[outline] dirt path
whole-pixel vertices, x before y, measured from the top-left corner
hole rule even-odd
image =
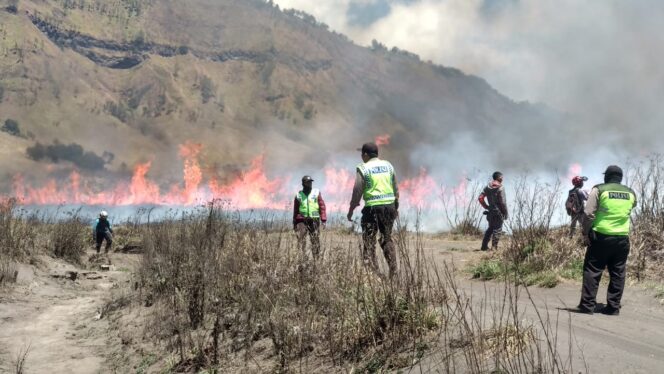
[[[578,303],[580,295],[580,282],[567,281],[552,289],[533,287],[529,288],[532,298],[522,291],[518,303],[524,319],[538,321],[537,312],[545,318],[549,318],[553,325],[557,324],[558,340],[558,348],[566,360],[569,355],[571,338],[571,354],[575,363],[574,368],[578,371],[584,371],[584,362],[588,367],[590,373],[664,373],[664,307],[651,293],[637,285],[627,284],[620,316],[606,316],[601,314],[587,315],[568,312],[568,308],[574,308]],[[454,263],[455,267],[461,269],[471,262],[478,260],[483,254],[473,251],[479,243],[466,242],[430,241],[425,243],[425,248],[432,253],[439,263]],[[472,296],[475,304],[496,305],[505,288],[500,282],[486,282],[470,280],[468,274],[458,273],[459,285],[467,294]],[[605,302],[606,294],[606,283],[602,282],[598,295],[598,302]]]
[[[28,350],[25,367],[27,373],[94,373],[107,372],[104,368],[106,345],[108,338],[108,321],[99,315],[108,299],[112,288],[128,279],[129,273],[118,264],[112,271],[86,270],[49,258],[42,258],[42,266],[21,266],[18,284],[10,293],[0,293],[0,372],[13,372],[17,355]],[[76,271],[79,276],[74,280],[53,276],[63,276],[69,270]],[[114,262],[124,256],[115,254],[111,256]]]

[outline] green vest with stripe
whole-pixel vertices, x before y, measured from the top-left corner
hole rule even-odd
[[[320,210],[318,202],[318,197],[321,192],[317,189],[312,189],[308,196],[302,191],[299,192],[296,197],[299,202],[299,212],[303,217],[316,218],[320,218]]]
[[[592,227],[594,231],[605,235],[616,236],[628,236],[630,229],[630,216],[636,200],[635,194],[630,188],[618,183],[597,184],[599,204]]]
[[[365,206],[373,206],[386,205],[394,203],[396,199],[395,194],[395,189],[393,185],[394,175],[394,167],[387,161],[375,158],[365,163],[358,165],[357,169],[363,177],[364,181],[364,186],[363,198],[365,202]]]

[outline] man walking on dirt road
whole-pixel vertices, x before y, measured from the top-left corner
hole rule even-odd
[[[569,191],[567,200],[565,206],[567,213],[571,218],[569,237],[572,238],[576,230],[577,223],[582,224],[582,219],[584,214],[585,204],[588,198],[588,195],[587,191],[583,190],[584,182],[588,180],[588,177],[575,176],[572,180],[573,188]]]
[[[93,228],[93,238],[96,243],[96,251],[99,255],[101,247],[103,241],[106,240],[105,250],[105,254],[107,254],[112,245],[112,237],[113,231],[110,223],[108,219],[108,213],[105,211],[101,211],[98,218],[95,222]]]
[[[312,188],[313,180],[310,176],[306,175],[302,178],[302,183],[303,189],[295,196],[293,214],[293,225],[298,238],[298,243],[302,253],[305,253],[306,247],[306,236],[309,236],[311,242],[312,252],[314,259],[318,258],[320,250],[320,225],[324,228],[327,220],[325,203],[319,190]]]
[[[478,199],[483,208],[487,210],[484,215],[487,215],[488,227],[484,235],[481,248],[482,251],[487,251],[489,242],[491,241],[493,250],[497,249],[504,221],[508,218],[508,213],[504,188],[502,184],[503,180],[503,174],[497,170],[492,176],[492,180],[484,189]]]
[[[380,244],[389,267],[390,277],[394,277],[397,272],[397,264],[396,249],[392,239],[392,229],[398,214],[399,193],[394,168],[390,162],[378,158],[378,146],[374,143],[365,143],[360,150],[363,163],[359,164],[356,169],[356,177],[347,218],[351,222],[355,208],[359,206],[361,198],[365,202],[362,211],[361,225],[363,240],[363,260],[366,266],[378,272],[378,264],[375,251],[376,241],[376,233],[381,232]]]
[[[607,168],[604,174],[605,183],[593,187],[589,195],[585,210],[585,215],[583,221],[583,231],[588,245],[584,261],[583,273],[583,283],[580,303],[578,307],[578,312],[592,314],[596,305],[596,296],[603,271],[608,268],[610,279],[607,292],[607,305],[601,312],[608,315],[618,315],[620,311],[620,304],[624,288],[626,269],[626,264],[630,248],[629,234],[630,230],[630,217],[632,210],[636,205],[636,196],[632,189],[622,184],[623,171],[620,167],[613,165]]]

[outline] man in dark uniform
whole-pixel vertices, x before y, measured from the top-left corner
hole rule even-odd
[[[365,265],[377,272],[378,266],[375,251],[377,232],[381,234],[380,244],[389,267],[390,277],[394,277],[397,273],[397,257],[395,245],[392,239],[392,231],[394,223],[398,215],[398,203],[399,193],[394,168],[390,162],[378,158],[378,146],[373,143],[365,143],[361,149],[361,157],[363,162],[356,167],[356,178],[347,218],[352,222],[353,211],[360,204],[360,200],[364,199],[364,207],[362,211],[361,225],[363,236],[363,258]]]
[[[487,251],[489,242],[491,241],[493,250],[497,249],[504,221],[508,218],[508,213],[504,188],[502,183],[503,181],[503,174],[497,170],[492,176],[492,180],[484,189],[478,198],[480,203],[487,212],[488,227],[484,235],[481,248],[482,251]]]
[[[318,258],[320,250],[320,226],[325,226],[327,220],[325,203],[319,190],[312,187],[314,181],[310,176],[306,175],[302,178],[302,184],[303,188],[295,197],[293,215],[293,225],[298,238],[298,244],[302,252],[305,253],[306,245],[306,238],[308,233],[311,243],[313,258]]]
[[[623,175],[623,171],[620,167],[613,165],[607,168],[604,174],[605,183],[593,187],[587,200],[583,222],[583,228],[586,241],[588,245],[584,261],[584,268],[583,283],[580,303],[578,307],[578,312],[592,314],[596,305],[596,296],[603,271],[607,267],[610,277],[607,293],[607,304],[601,313],[609,315],[619,315],[626,274],[626,264],[630,248],[629,234],[630,230],[630,217],[632,210],[636,205],[636,196],[632,189],[621,184]]]
[[[110,223],[108,219],[108,213],[105,211],[101,211],[98,218],[95,223],[93,227],[93,237],[96,243],[96,251],[98,255],[100,252],[101,246],[104,240],[106,240],[105,253],[107,254],[112,245],[112,237],[113,231]]]

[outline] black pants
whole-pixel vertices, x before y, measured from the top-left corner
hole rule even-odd
[[[96,241],[96,249],[97,253],[99,253],[101,248],[102,243],[105,239],[106,240],[105,251],[105,253],[108,253],[110,248],[111,248],[112,242],[112,236],[110,232],[97,232],[95,237]]]
[[[302,222],[300,222],[295,225],[295,229],[298,239],[298,243],[300,250],[304,253],[306,249],[306,239],[307,233],[311,241],[312,253],[315,259],[318,257],[320,250],[320,241],[319,237],[320,233],[319,226],[320,228],[320,223],[318,219],[313,219],[309,218]]]
[[[392,239],[392,231],[394,222],[397,216],[397,210],[394,204],[389,204],[362,208],[362,212],[361,225],[363,233],[363,260],[365,264],[377,271],[378,267],[375,251],[377,233],[380,232],[381,236],[380,240],[380,244],[389,267],[390,276],[396,275],[397,269],[397,264],[396,249]]]
[[[609,236],[591,232],[591,243],[587,249],[584,261],[584,267],[583,282],[581,300],[579,306],[584,309],[591,310],[595,309],[597,291],[604,269],[608,268],[610,277],[610,281],[607,292],[607,304],[610,308],[619,309],[624,288],[626,271],[626,264],[630,248],[629,236]]]
[[[489,226],[485,232],[484,237],[482,243],[481,250],[485,251],[488,250],[488,245],[490,240],[492,243],[492,247],[495,251],[497,248],[502,231],[504,220],[501,213],[496,211],[490,211],[487,216]]]

